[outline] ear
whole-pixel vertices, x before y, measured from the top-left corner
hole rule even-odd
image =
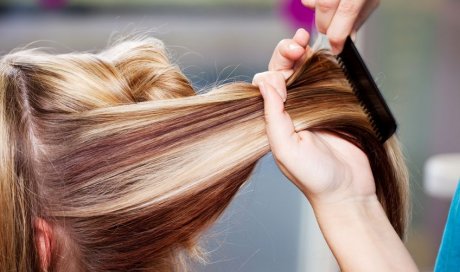
[[[51,261],[52,244],[53,238],[53,230],[51,224],[42,218],[38,217],[34,219],[35,241],[36,249],[37,249],[40,261],[40,266],[43,271],[47,271],[50,265]]]

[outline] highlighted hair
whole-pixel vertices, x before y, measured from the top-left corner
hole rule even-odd
[[[61,230],[64,238],[53,253],[51,272],[64,269],[56,257],[63,251],[71,251],[78,270],[95,271],[173,271],[178,269],[180,255],[194,250],[198,236],[219,217],[242,185],[249,177],[259,159],[269,152],[263,113],[263,102],[258,89],[250,84],[241,82],[223,85],[198,96],[188,80],[175,65],[171,64],[161,41],[151,38],[122,42],[98,54],[70,54],[54,55],[34,50],[20,51],[3,57],[0,63],[0,238],[0,268],[5,271],[40,271],[32,224],[34,218],[43,218]],[[367,154],[375,178],[377,194],[395,230],[402,236],[406,227],[407,202],[407,173],[395,135],[381,145],[335,59],[326,52],[317,52],[306,61],[289,81],[286,108],[293,120],[297,131],[306,129],[328,131],[354,143]]]

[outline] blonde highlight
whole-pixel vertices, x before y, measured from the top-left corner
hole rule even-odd
[[[32,224],[33,217],[42,217],[61,227],[78,261],[78,269],[86,271],[174,271],[185,268],[178,259],[186,252],[193,252],[199,235],[218,218],[250,175],[259,159],[270,151],[265,131],[263,101],[258,89],[249,83],[239,82],[222,85],[204,94],[196,94],[190,83],[177,66],[172,65],[162,43],[152,37],[121,42],[98,54],[74,54],[53,55],[35,51],[20,51],[3,57],[0,68],[1,181],[0,186],[1,222],[0,267],[8,271],[39,271]],[[376,182],[377,195],[396,231],[402,238],[407,222],[407,173],[396,137],[381,145],[336,61],[328,52],[320,51],[308,58],[288,82],[288,94],[285,107],[291,116],[297,132],[305,129],[330,132],[354,143],[367,154]],[[59,264],[53,264],[54,270],[58,271]]]

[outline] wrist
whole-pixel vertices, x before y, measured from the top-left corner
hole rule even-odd
[[[369,228],[373,225],[383,222],[389,223],[388,219],[384,210],[376,195],[373,195],[347,198],[337,201],[331,201],[333,200],[326,201],[323,199],[320,201],[316,200],[311,202],[312,207],[317,220],[323,232],[333,232],[337,228],[341,228],[344,226],[352,226],[355,228]]]
[[[375,192],[360,194],[361,193],[336,192],[331,194],[317,195],[306,195],[315,213],[321,214],[325,214],[333,213],[334,215],[337,213],[356,213],[360,211],[364,212],[381,209],[381,205],[379,201]]]
[[[339,197],[317,198],[309,198],[310,203],[314,211],[318,216],[325,217],[331,216],[335,217],[339,215],[346,216],[361,217],[365,218],[371,214],[375,214],[375,212],[384,212],[382,207],[375,193],[369,195],[344,197],[338,198]]]
[[[342,271],[418,271],[407,250],[390,223],[382,206],[378,200],[376,194],[366,196],[349,198],[338,201],[329,201],[313,202],[312,206],[320,228],[327,242],[338,262]]]

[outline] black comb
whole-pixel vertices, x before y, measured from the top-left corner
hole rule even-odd
[[[338,61],[342,68],[355,94],[361,103],[361,105],[368,116],[371,124],[379,140],[383,143],[396,132],[397,126],[395,119],[392,114],[382,95],[350,37],[347,37],[343,50],[337,57]]]

